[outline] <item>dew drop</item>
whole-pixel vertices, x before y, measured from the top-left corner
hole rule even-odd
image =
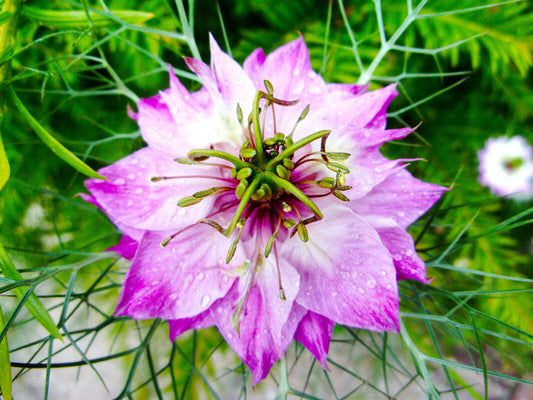
[[[197,275],[197,279],[200,280],[202,280],[204,278],[204,274],[205,273],[201,272]]]
[[[114,179],[114,184],[119,185],[123,185],[125,184],[125,180],[123,178],[119,178],[115,180]]]
[[[186,212],[185,208],[179,208],[178,213],[179,216],[183,216],[187,213]]]
[[[136,164],[138,163],[138,159],[134,158],[133,158],[130,160],[131,164]]]
[[[413,255],[413,251],[411,249],[407,249],[409,250],[406,250],[405,255],[409,257]]]
[[[220,307],[217,307],[216,312],[217,310],[217,313],[221,314],[223,310],[222,307],[218,306]]]
[[[405,212],[401,211],[399,213],[398,211],[398,216],[401,217],[405,217]]]
[[[382,276],[386,276],[386,271],[385,270],[381,270],[380,273]]]
[[[358,288],[358,291],[362,294],[366,293],[364,292],[366,291],[362,288]]]
[[[228,339],[232,339],[233,338],[233,334],[230,332],[229,331],[227,335]]]
[[[207,294],[206,294],[202,297],[201,302],[201,306],[202,308],[206,308],[208,305],[210,301],[210,296]]]
[[[131,199],[127,201],[126,205],[128,206],[132,206],[134,204],[133,199],[132,201]]]
[[[131,173],[127,175],[128,179],[133,180],[134,180],[136,176],[135,175],[134,173]]]
[[[142,188],[138,188],[133,192],[137,194],[141,194],[143,193],[143,189]]]
[[[301,72],[299,68],[295,68],[293,71],[293,76],[297,76],[300,75]]]

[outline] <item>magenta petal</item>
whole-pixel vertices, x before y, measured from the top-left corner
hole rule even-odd
[[[122,257],[126,259],[131,261],[134,257],[139,245],[137,241],[126,235],[123,235],[118,244],[107,249],[106,251],[114,251]]]
[[[255,286],[250,289],[240,325],[239,335],[235,330],[231,322],[235,311],[235,305],[238,293],[235,289],[233,294],[225,297],[214,304],[212,308],[212,312],[220,332],[228,343],[251,370],[253,386],[267,376],[270,369],[285,351],[291,342],[301,319],[305,314],[305,309],[295,304],[287,321],[283,328],[282,341],[277,349],[275,345],[269,327],[268,318],[265,311],[265,306],[259,287]]]
[[[398,308],[399,300],[395,269],[390,254],[383,245],[376,231],[348,208],[337,204],[320,207],[324,215],[324,220],[307,225],[309,240],[306,244],[296,237],[285,242],[281,248],[281,256],[295,266],[300,274],[300,291],[296,299],[297,303],[340,324],[378,331],[399,331],[399,313]]]
[[[188,176],[197,171],[189,165],[182,165],[149,148],[144,148],[125,158],[98,171],[109,180],[88,179],[85,184],[101,207],[112,219],[134,228],[158,230],[179,229],[195,222],[206,215],[212,204],[212,200],[208,198],[193,207],[186,208],[178,207],[177,203],[179,199],[210,187],[220,186],[220,181],[214,179],[192,178],[174,179],[156,182],[151,181],[151,177],[166,176]],[[208,176],[212,169],[204,166],[203,173]],[[218,170],[212,174],[217,178]]]
[[[174,232],[147,232],[141,241],[138,251],[126,277],[120,299],[115,311],[115,315],[128,315],[137,319],[159,318],[172,319],[180,319],[194,317],[208,309],[212,303],[226,294],[235,279],[229,276],[224,270],[234,268],[244,262],[244,255],[241,250],[237,249],[231,265],[225,265],[225,256],[229,242],[220,233],[206,225],[198,224],[171,240],[165,247],[161,248],[161,242]]]
[[[168,320],[169,326],[169,336],[171,341],[175,340],[175,338],[183,333],[188,330],[193,329],[201,329],[210,327],[215,324],[214,320],[211,315],[211,310],[209,309],[194,317],[174,320]]]
[[[379,215],[388,218],[393,218],[400,228],[406,228],[426,212],[448,189],[441,186],[421,181],[413,177],[409,172],[404,169],[399,169],[390,175],[365,196],[352,201],[348,204],[356,213],[364,217],[366,215]]]
[[[323,316],[310,311],[302,318],[294,337],[313,354],[319,362],[322,368],[327,369],[327,358],[329,347],[331,337],[335,323],[329,319]]]

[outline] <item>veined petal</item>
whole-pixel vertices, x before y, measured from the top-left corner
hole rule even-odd
[[[335,323],[328,318],[316,313],[309,311],[302,319],[295,334],[295,338],[311,352],[319,362],[322,368],[327,369],[327,356],[331,337]]]
[[[100,206],[111,218],[125,225],[138,229],[164,230],[179,229],[193,223],[207,215],[213,203],[212,198],[207,198],[193,207],[182,208],[177,206],[178,200],[182,198],[211,187],[224,186],[224,182],[216,179],[192,178],[173,179],[156,182],[151,181],[151,177],[170,176],[189,176],[198,174],[198,168],[180,164],[149,148],[144,148],[121,160],[109,166],[100,169],[99,173],[107,177],[108,181],[93,179],[86,180],[85,184]],[[219,168],[203,166],[201,174],[208,177],[212,174],[213,178],[220,177]]]
[[[426,270],[425,265],[416,252],[413,239],[404,229],[400,228],[392,218],[386,218],[379,216],[365,216],[365,221],[369,223],[378,233],[381,240],[392,256],[394,265],[396,269],[398,280],[405,279],[415,279],[423,283],[430,283],[426,276]]]
[[[299,276],[297,271],[289,264],[282,260],[278,260],[273,253],[270,257],[263,260],[262,265],[258,266],[257,279],[264,305],[264,310],[275,348],[280,352],[280,356],[283,354],[282,349],[282,336],[283,328],[288,319],[292,309],[293,303],[299,289]],[[280,299],[280,281],[282,286],[285,300]],[[276,265],[276,262],[280,262],[279,269]],[[281,279],[278,275],[278,269],[281,274]]]
[[[212,313],[220,332],[229,344],[250,369],[252,373],[252,381],[254,385],[267,376],[270,369],[285,351],[291,342],[300,321],[307,311],[303,308],[294,303],[289,317],[283,328],[282,340],[280,344],[280,348],[276,348],[271,334],[267,316],[265,310],[265,305],[259,287],[254,285],[250,290],[240,324],[239,335],[231,323],[235,310],[235,303],[240,294],[235,288],[226,296],[213,304]]]
[[[432,207],[433,205],[448,189],[441,186],[421,181],[415,178],[406,169],[399,169],[373,188],[373,190],[364,196],[348,203],[350,208],[363,217],[366,215],[378,215],[395,220],[399,227],[405,229]]]
[[[281,247],[280,256],[293,264],[300,274],[300,290],[295,302],[312,311],[325,316],[337,323],[367,329],[381,331],[399,331],[398,291],[395,271],[390,254],[384,246],[375,230],[345,206],[335,204],[321,207],[325,219],[307,226],[309,239],[306,244],[297,239],[285,241]]]
[[[237,104],[239,104],[245,118],[250,114],[256,91],[254,84],[239,64],[220,49],[214,38],[210,35],[211,57],[211,67],[201,61],[191,58],[185,59],[190,69],[198,75],[210,96],[214,110],[211,114],[212,124],[212,129],[209,134],[218,139],[222,143],[226,142],[238,146],[242,145],[243,133],[237,118]]]
[[[162,318],[174,320],[195,317],[209,308],[213,302],[222,297],[227,293],[235,279],[225,271],[236,267],[244,262],[245,256],[240,248],[237,249],[232,261],[229,265],[225,264],[225,255],[229,244],[227,238],[205,224],[196,224],[170,241],[165,247],[161,248],[161,242],[175,232],[166,232],[148,231],[142,239],[132,265],[126,277],[120,299],[115,311],[115,315],[128,315],[137,319]]]

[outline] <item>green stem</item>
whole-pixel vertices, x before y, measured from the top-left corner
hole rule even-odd
[[[265,167],[266,170],[271,169],[275,165],[280,162],[285,158],[291,155],[299,149],[312,142],[316,140],[329,135],[331,131],[329,130],[322,130],[305,137],[292,145],[288,147],[281,153],[276,157],[269,161]]]
[[[259,119],[259,102],[263,95],[263,91],[257,91],[254,101],[253,105],[252,118],[254,130],[254,134],[255,146],[257,153],[258,160],[260,165],[263,166],[263,159],[264,161],[263,152],[263,139]]]
[[[244,194],[240,201],[239,205],[233,218],[230,224],[223,233],[225,236],[230,237],[250,200],[252,195],[258,187],[260,183],[262,183],[261,179],[255,178],[250,184]]]
[[[287,363],[284,357],[280,359],[280,378],[278,387],[278,391],[276,396],[276,400],[286,400],[290,390],[290,386],[288,380],[288,376]]]
[[[249,166],[249,164],[243,161],[239,158],[231,154],[217,150],[207,149],[197,149],[190,151],[187,155],[188,158],[193,161],[197,161],[195,159],[207,157],[213,157],[222,159],[228,161],[234,165],[238,169],[243,168]]]

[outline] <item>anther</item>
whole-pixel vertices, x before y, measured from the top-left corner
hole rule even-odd
[[[276,165],[276,172],[278,176],[282,178],[282,179],[289,180],[290,176],[291,176],[291,172],[281,164],[277,164],[279,165]]]
[[[235,190],[236,197],[239,199],[241,199],[245,192],[249,184],[247,180],[243,178],[237,186]]]
[[[200,202],[203,198],[199,198],[192,196],[187,196],[187,197],[180,199],[177,203],[178,206],[181,207],[186,207],[191,206]]]
[[[236,178],[240,181],[249,177],[252,175],[253,171],[250,167],[246,167],[241,169],[237,172]]]
[[[300,222],[297,226],[297,231],[300,238],[303,242],[307,242],[308,240],[308,232],[306,227],[304,223]]]
[[[240,154],[241,158],[248,159],[250,159],[254,157],[257,153],[257,152],[255,149],[251,148],[245,148],[240,151]]]

